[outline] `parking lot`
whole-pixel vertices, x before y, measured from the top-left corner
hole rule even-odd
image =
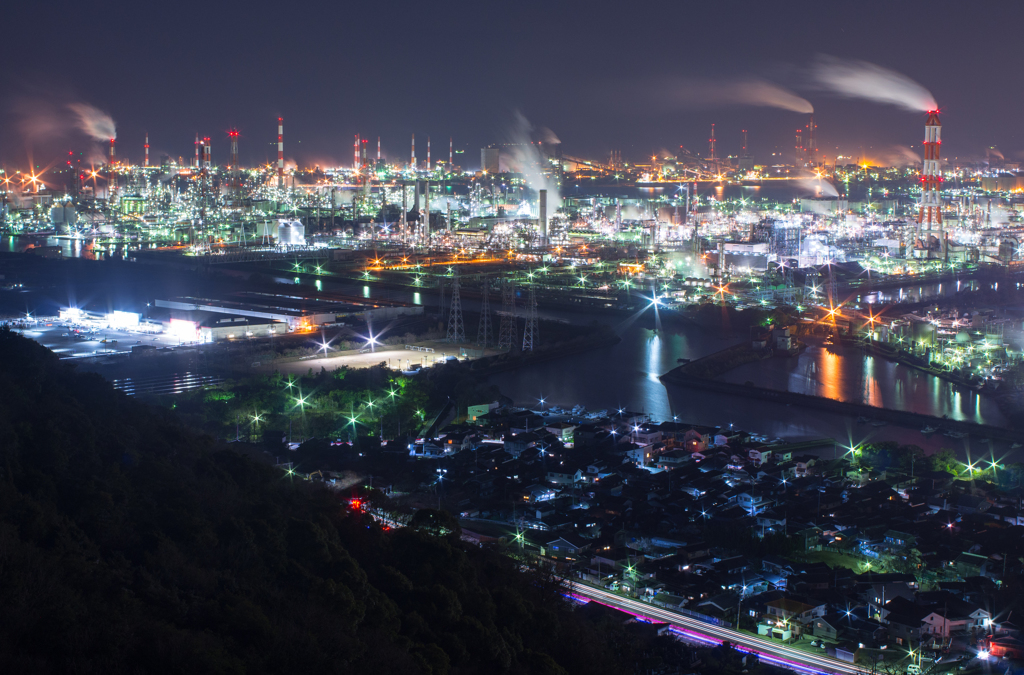
[[[15,331],[40,343],[58,354],[60,358],[82,358],[130,352],[133,346],[143,344],[158,347],[179,346],[178,338],[144,329],[115,329],[82,323],[73,324],[56,318],[43,318],[37,320],[27,321],[23,319],[10,322]]]

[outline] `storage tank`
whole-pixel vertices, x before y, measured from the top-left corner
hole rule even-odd
[[[282,220],[278,222],[278,241],[279,245],[290,246],[305,246],[304,227],[301,222],[294,220]]]
[[[76,225],[78,219],[77,212],[72,204],[64,203],[52,207],[50,210],[50,221],[59,234],[68,234],[72,228]]]

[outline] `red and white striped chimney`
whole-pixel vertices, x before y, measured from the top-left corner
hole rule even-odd
[[[278,120],[278,187],[282,189],[284,182],[284,165],[283,142],[283,118],[279,117]]]
[[[412,142],[411,159],[410,166],[411,170],[415,171],[417,167],[416,166],[415,140],[415,134],[412,134]]]
[[[148,131],[145,135],[145,140],[144,151],[145,149],[144,158],[144,167],[149,167],[149,150],[150,148],[148,140]]]

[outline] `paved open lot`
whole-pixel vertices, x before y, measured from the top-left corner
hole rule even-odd
[[[479,348],[469,345],[452,345],[440,343],[423,343],[421,346],[435,350],[431,352],[412,351],[399,347],[382,348],[374,352],[341,355],[287,362],[261,365],[258,369],[264,372],[277,372],[299,375],[307,373],[311,367],[317,373],[322,367],[329,371],[343,367],[354,368],[365,368],[384,363],[390,368],[398,370],[407,370],[417,364],[424,368],[430,367],[450,356],[457,355],[460,360],[471,358],[479,358]],[[488,349],[486,355],[498,354],[498,350]],[[468,357],[462,355],[464,350],[474,356]]]
[[[107,354],[125,353],[130,352],[132,347],[138,344],[151,345],[157,347],[179,346],[177,338],[166,335],[134,330],[92,329],[80,325],[75,326],[57,319],[42,319],[36,322],[14,330],[25,336],[38,342],[58,354],[60,358],[82,358]]]

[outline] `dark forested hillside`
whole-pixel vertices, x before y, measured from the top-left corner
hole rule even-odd
[[[541,575],[519,572],[505,556],[478,549],[467,550],[456,536],[439,537],[411,528],[386,533],[343,506],[336,494],[310,483],[290,482],[274,469],[249,460],[183,427],[171,412],[126,398],[97,376],[74,372],[37,344],[5,330],[0,337],[0,672],[166,673],[487,673],[626,672],[655,665],[676,649],[668,638],[644,641],[616,625],[597,625],[573,610]]]

